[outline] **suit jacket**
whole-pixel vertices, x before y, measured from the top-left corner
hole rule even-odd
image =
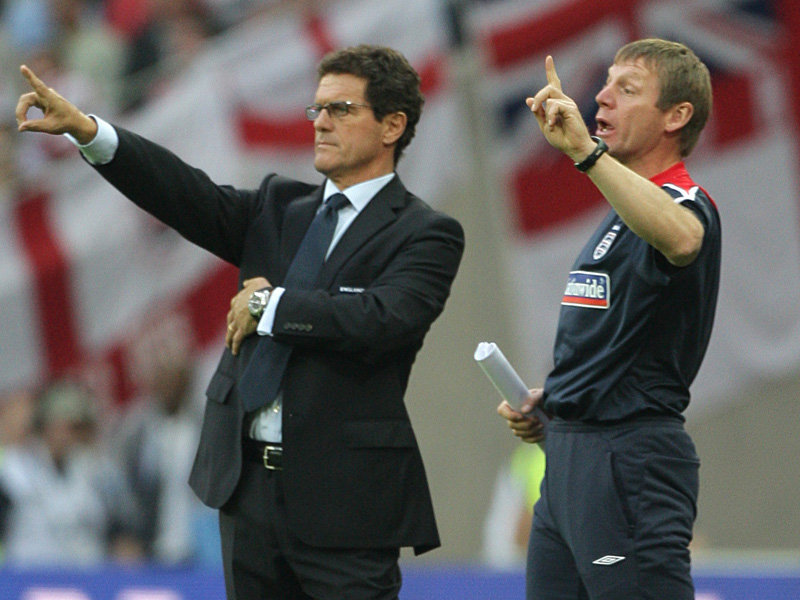
[[[403,399],[413,361],[433,320],[442,312],[463,252],[464,234],[459,222],[434,210],[407,190],[396,175],[356,218],[327,259],[314,290],[286,290],[279,303],[273,327],[275,340],[294,346],[283,382],[283,474],[289,526],[302,541],[320,547],[414,547],[417,554],[440,545],[423,463]],[[322,198],[322,188],[275,175],[266,176],[257,191],[215,185],[205,173],[184,163],[171,152],[119,127],[120,145],[112,162],[96,169],[131,200],[194,243],[240,268],[240,280],[262,275],[278,287]],[[226,348],[208,387],[204,423],[189,484],[207,505],[220,508],[231,496],[241,475],[243,412],[236,384],[256,345],[257,335],[246,338],[236,358]]]

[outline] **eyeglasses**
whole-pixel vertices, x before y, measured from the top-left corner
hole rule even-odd
[[[323,110],[327,109],[330,117],[337,118],[341,118],[349,114],[352,107],[359,107],[372,108],[368,105],[347,101],[334,101],[322,105],[317,103],[309,105],[305,109],[305,113],[308,120],[313,121],[319,117]]]

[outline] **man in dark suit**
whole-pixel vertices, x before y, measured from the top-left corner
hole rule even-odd
[[[117,189],[189,240],[239,267],[241,290],[231,301],[225,351],[210,384],[202,433],[190,483],[203,502],[219,509],[226,585],[228,598],[395,599],[400,589],[399,547],[412,546],[418,554],[440,545],[422,460],[403,400],[411,367],[430,325],[442,311],[463,252],[463,230],[455,220],[437,212],[406,190],[393,169],[415,132],[422,106],[418,75],[402,55],[385,47],[359,46],[332,53],[322,60],[314,103],[305,109],[315,131],[315,168],[327,177],[323,185],[311,185],[269,174],[255,191],[218,185],[162,147],[80,111],[22,67],[34,91],[21,95],[17,108],[19,130],[71,135],[86,159]],[[324,264],[311,268],[310,247],[324,245]],[[43,110],[44,118],[28,120],[27,111],[35,106]],[[328,234],[321,243],[316,233],[327,227]]]

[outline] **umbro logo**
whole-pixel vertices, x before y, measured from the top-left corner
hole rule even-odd
[[[607,566],[612,565],[618,562],[625,560],[625,557],[621,556],[610,555],[606,555],[593,561],[592,564]]]

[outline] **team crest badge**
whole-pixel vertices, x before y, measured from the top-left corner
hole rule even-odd
[[[616,238],[620,229],[620,225],[616,224],[606,234],[594,250],[592,259],[597,260],[601,258],[605,255]]]

